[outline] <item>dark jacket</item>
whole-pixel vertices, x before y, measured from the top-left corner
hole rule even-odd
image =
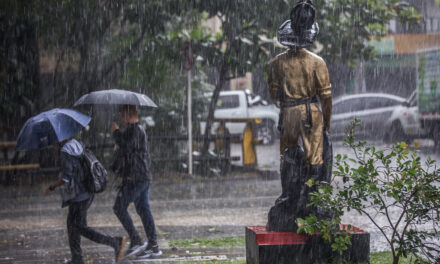
[[[84,183],[85,174],[80,160],[83,152],[83,146],[79,142],[74,139],[69,141],[62,147],[60,155],[61,171],[61,177],[65,182],[61,189],[61,193],[63,200],[62,207],[67,206],[74,202],[78,202],[83,201],[93,196],[87,192]]]
[[[129,124],[127,128],[122,132],[118,129],[113,132],[113,136],[117,145],[120,147],[116,155],[116,164],[117,172],[124,180],[135,181],[148,182],[152,180],[151,168],[151,163],[147,136],[144,130],[139,123]]]

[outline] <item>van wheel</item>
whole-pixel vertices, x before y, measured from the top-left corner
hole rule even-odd
[[[263,145],[269,145],[274,143],[275,137],[274,127],[274,123],[272,120],[264,119],[261,124],[257,124],[256,129],[254,133],[256,139],[261,141]]]

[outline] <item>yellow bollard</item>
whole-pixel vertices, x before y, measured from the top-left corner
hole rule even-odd
[[[250,167],[254,167],[258,164],[257,160],[257,156],[256,152],[255,145],[259,143],[259,140],[254,139],[253,134],[253,122],[252,120],[247,122],[244,130],[242,146],[243,160],[243,166]]]
[[[219,138],[215,140],[215,147],[214,152],[218,154],[230,156],[230,139]],[[226,126],[224,121],[220,121],[219,127],[218,127],[216,131],[216,135],[223,136],[229,136],[230,134],[229,130]]]

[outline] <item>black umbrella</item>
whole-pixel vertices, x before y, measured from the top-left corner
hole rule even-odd
[[[146,95],[138,93],[125,90],[112,89],[110,90],[104,90],[92,92],[88,94],[83,95],[80,99],[75,102],[74,106],[85,105],[136,105],[142,107],[157,107],[157,105]]]

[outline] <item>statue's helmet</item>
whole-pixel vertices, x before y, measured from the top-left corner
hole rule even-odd
[[[285,21],[278,29],[278,41],[284,46],[301,48],[306,47],[312,45],[316,38],[319,32],[319,28],[317,23],[315,21],[315,8],[311,0],[300,0],[293,8],[290,13],[290,20]]]

